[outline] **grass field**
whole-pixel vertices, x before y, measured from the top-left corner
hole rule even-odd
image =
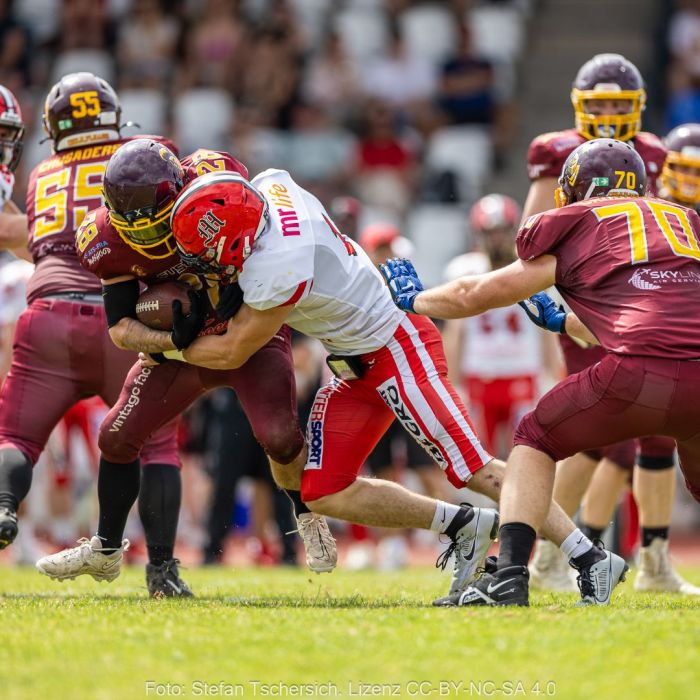
[[[428,601],[444,591],[447,580],[433,569],[413,569],[390,574],[337,572],[319,577],[300,570],[200,569],[183,572],[198,596],[195,600],[148,600],[140,568],[130,568],[113,584],[98,584],[88,577],[59,585],[40,576],[31,569],[1,568],[0,573],[0,620],[4,637],[0,646],[0,696],[3,700],[48,698],[62,700],[161,697],[480,697],[633,698],[637,700],[698,698],[700,683],[700,602],[676,597],[633,593],[630,576],[609,608],[574,608],[575,595],[537,594],[530,609],[433,609]],[[700,569],[684,571],[693,581],[700,581]]]

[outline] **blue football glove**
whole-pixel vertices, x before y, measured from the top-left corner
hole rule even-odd
[[[547,293],[543,292],[538,292],[527,299],[518,303],[525,311],[530,320],[536,325],[552,332],[566,334],[565,328],[566,312],[560,304],[558,307],[554,300],[549,297]]]
[[[395,304],[405,312],[414,313],[414,304],[416,296],[425,290],[412,263],[408,259],[392,258],[379,266],[380,271],[386,281]]]

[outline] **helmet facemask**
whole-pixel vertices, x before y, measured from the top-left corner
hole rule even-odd
[[[691,153],[683,152],[684,153],[670,151],[667,155],[661,174],[661,181],[666,193],[676,201],[689,206],[695,206],[700,204],[700,148],[695,152]],[[691,149],[683,149],[687,151]]]
[[[602,138],[611,138],[622,141],[630,140],[641,131],[642,115],[646,102],[646,93],[644,89],[630,90],[622,90],[615,84],[606,85],[602,84],[591,90],[572,89],[571,98],[575,113],[575,127],[580,134],[587,139]],[[595,114],[590,112],[590,102],[603,100],[628,101],[630,105],[629,112],[622,114]]]
[[[128,245],[149,259],[163,259],[169,257],[177,252],[170,224],[170,215],[174,204],[174,200],[158,212],[154,207],[147,208],[122,214],[113,209],[105,199],[108,208],[110,221],[121,237]]]

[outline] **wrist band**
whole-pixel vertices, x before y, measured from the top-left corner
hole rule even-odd
[[[187,362],[183,355],[183,351],[175,349],[173,350],[168,350],[162,353],[168,359],[173,360],[177,360],[183,362]]]

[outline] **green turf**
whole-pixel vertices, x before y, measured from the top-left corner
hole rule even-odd
[[[700,698],[700,602],[667,595],[634,594],[629,578],[610,607],[576,609],[574,595],[534,595],[531,609],[433,609],[426,604],[444,590],[447,580],[433,569],[417,569],[389,574],[344,572],[317,576],[302,571],[207,569],[185,571],[184,576],[199,596],[194,600],[148,600],[139,568],[129,568],[115,584],[98,584],[88,577],[62,584],[43,579],[33,569],[0,568],[0,697],[62,700],[161,697],[242,697],[325,697],[369,697],[359,683],[400,684],[373,689],[384,697],[540,697],[616,699]],[[272,684],[333,683],[314,689],[289,685],[265,687],[253,681]],[[700,569],[685,571],[694,582],[700,582]],[[462,684],[459,692],[450,691],[439,682]],[[175,685],[147,687],[147,681]]]

